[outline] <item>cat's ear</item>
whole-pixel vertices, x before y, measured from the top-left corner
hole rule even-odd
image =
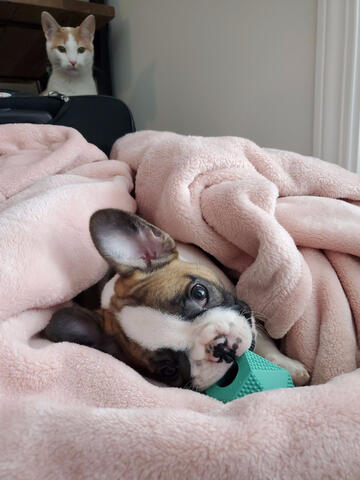
[[[43,11],[41,15],[41,22],[42,26],[45,36],[48,41],[52,39],[54,35],[60,28],[59,24],[56,21],[51,14],[50,15],[47,11]]]
[[[94,15],[88,15],[83,21],[80,25],[79,27],[81,35],[84,38],[91,42],[93,41],[94,34],[95,32],[95,28],[96,24]]]

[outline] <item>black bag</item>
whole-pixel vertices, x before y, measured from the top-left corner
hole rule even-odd
[[[135,131],[135,125],[131,112],[125,103],[113,97],[100,95],[90,95],[69,97],[52,91],[49,96],[13,96],[5,98],[0,98],[0,124],[11,123],[29,123],[63,125],[75,128],[84,136],[87,141],[94,144],[108,156],[115,140],[124,135]]]

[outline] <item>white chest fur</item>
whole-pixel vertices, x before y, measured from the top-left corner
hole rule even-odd
[[[67,75],[61,72],[54,71],[51,75],[49,79],[47,88],[47,92],[52,90],[69,96],[84,95],[96,95],[97,93],[96,85],[91,73],[92,72],[82,72],[82,74],[75,76]]]

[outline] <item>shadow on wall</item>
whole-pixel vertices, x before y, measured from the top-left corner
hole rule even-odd
[[[131,88],[132,82],[132,68],[130,50],[130,29],[128,20],[123,20],[116,25],[116,28],[110,24],[112,40],[110,44],[112,50],[111,55],[115,62],[114,69],[120,70],[121,74],[118,77],[116,86],[119,93]]]
[[[133,71],[131,59],[131,42],[130,25],[128,20],[122,20],[112,32],[112,57],[118,64],[114,67],[122,73],[118,77],[117,85],[115,85],[115,94],[121,99],[126,91],[127,103],[131,108],[134,117],[137,130],[149,128],[149,124],[156,116],[157,111],[156,106],[154,74],[156,66],[155,60],[149,63],[138,76],[135,80],[133,77]]]
[[[151,121],[156,117],[156,109],[155,88],[154,81],[155,61],[153,60],[140,74],[136,80],[133,88],[131,92],[129,103],[132,106],[135,122],[137,117],[136,113],[137,111],[141,112],[141,122],[136,123],[137,130],[146,129]]]

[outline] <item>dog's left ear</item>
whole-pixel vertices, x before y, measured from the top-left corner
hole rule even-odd
[[[135,270],[140,270],[146,272],[150,272],[174,260],[178,255],[174,240],[166,233],[137,216],[125,211],[114,209],[105,209],[97,211],[93,214],[90,220],[90,231],[92,239],[97,249],[104,259],[122,275],[130,275]]]

